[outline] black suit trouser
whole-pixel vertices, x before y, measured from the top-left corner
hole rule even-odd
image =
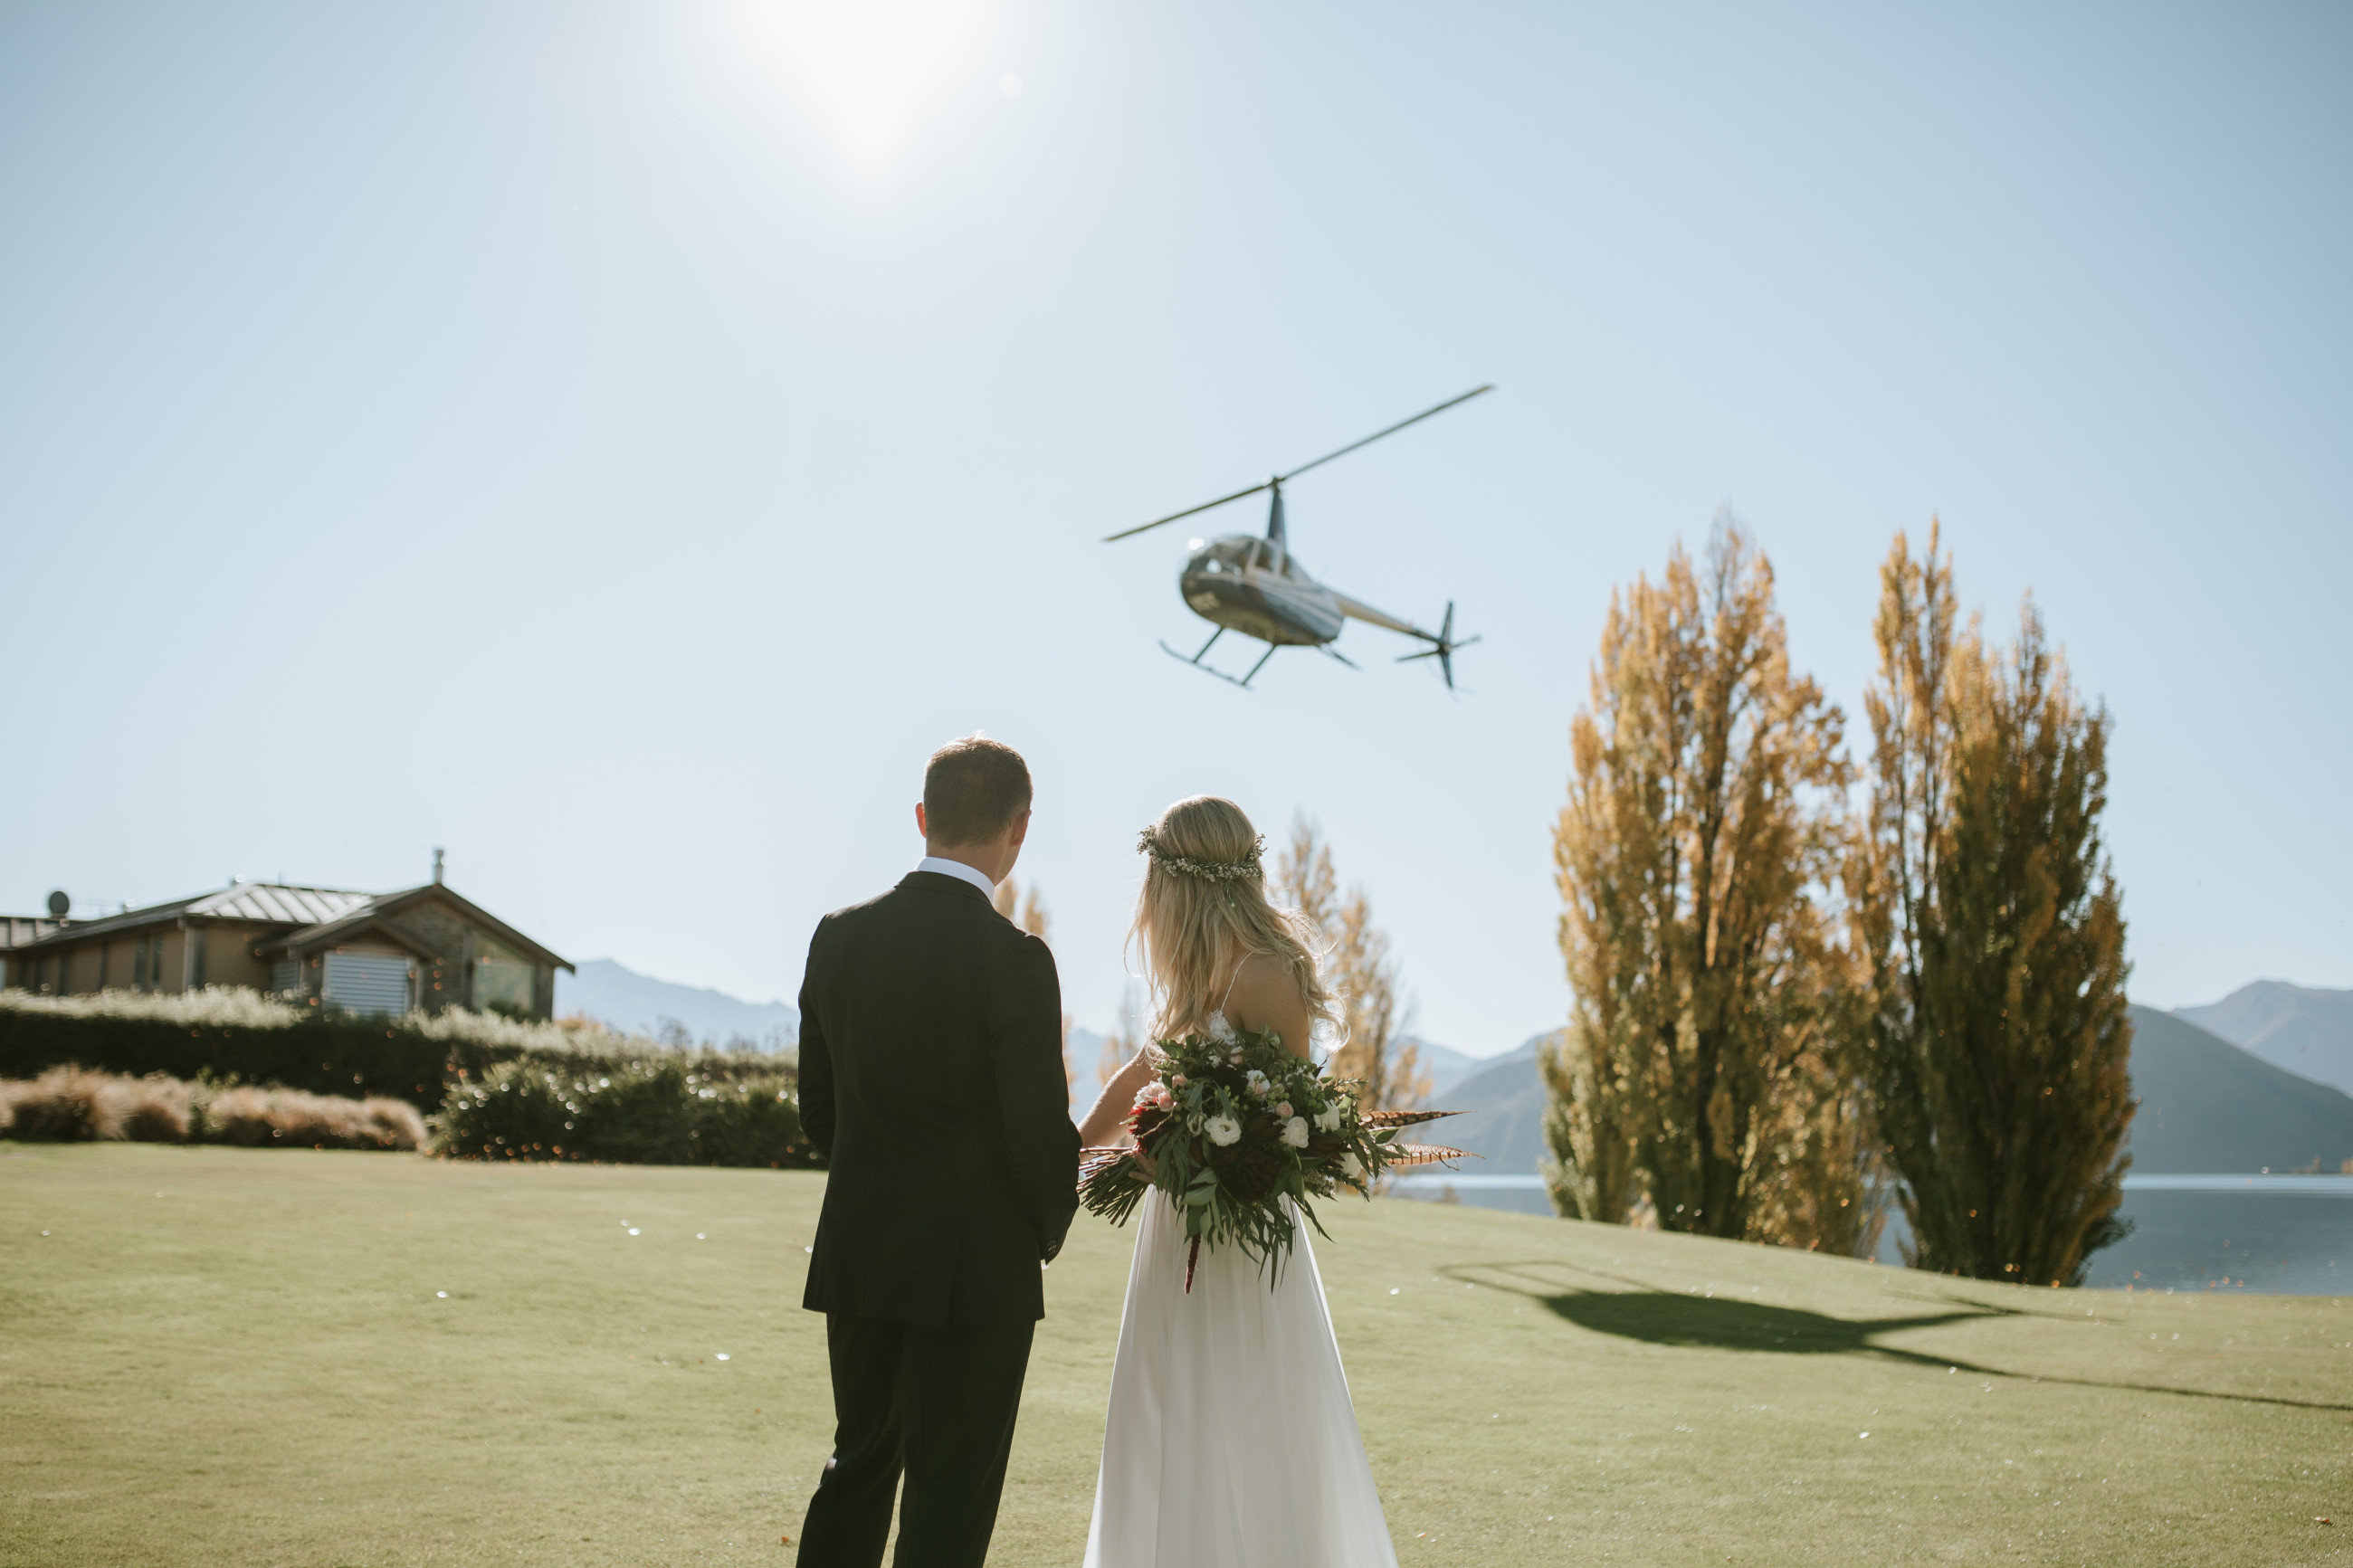
[[[1031,1322],[937,1328],[828,1313],[827,1331],[837,1422],[834,1451],[807,1513],[797,1560],[804,1568],[876,1568],[881,1563],[902,1470],[905,1481],[895,1568],[978,1568],[985,1559],[999,1502],[1035,1325]]]

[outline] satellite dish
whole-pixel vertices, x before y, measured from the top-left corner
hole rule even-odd
[[[67,916],[71,907],[71,900],[64,890],[54,890],[48,895],[47,906],[51,916],[60,920]]]

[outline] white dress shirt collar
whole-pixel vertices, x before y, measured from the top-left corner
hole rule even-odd
[[[944,858],[928,856],[920,860],[915,869],[920,872],[926,872],[955,877],[976,888],[994,901],[995,887],[983,872],[961,861]]]

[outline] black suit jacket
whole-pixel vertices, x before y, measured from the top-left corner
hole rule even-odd
[[[1062,1065],[1059,979],[1047,944],[1007,921],[977,888],[953,876],[913,871],[882,897],[826,916],[812,938],[800,1000],[800,1088],[804,1131],[828,1160],[828,1181],[803,1303],[809,1310],[933,1326],[1031,1321],[1044,1315],[1039,1265],[1058,1253],[1075,1211],[1079,1135],[1071,1121]]]

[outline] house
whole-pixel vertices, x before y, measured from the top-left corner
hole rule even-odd
[[[2,984],[44,994],[62,995],[111,989],[170,994],[212,986],[248,986],[291,1001],[366,1014],[438,1013],[451,1006],[542,1019],[553,1014],[555,970],[575,967],[447,887],[438,876],[435,881],[388,894],[238,881],[216,892],[90,920],[0,918],[7,936]]]

